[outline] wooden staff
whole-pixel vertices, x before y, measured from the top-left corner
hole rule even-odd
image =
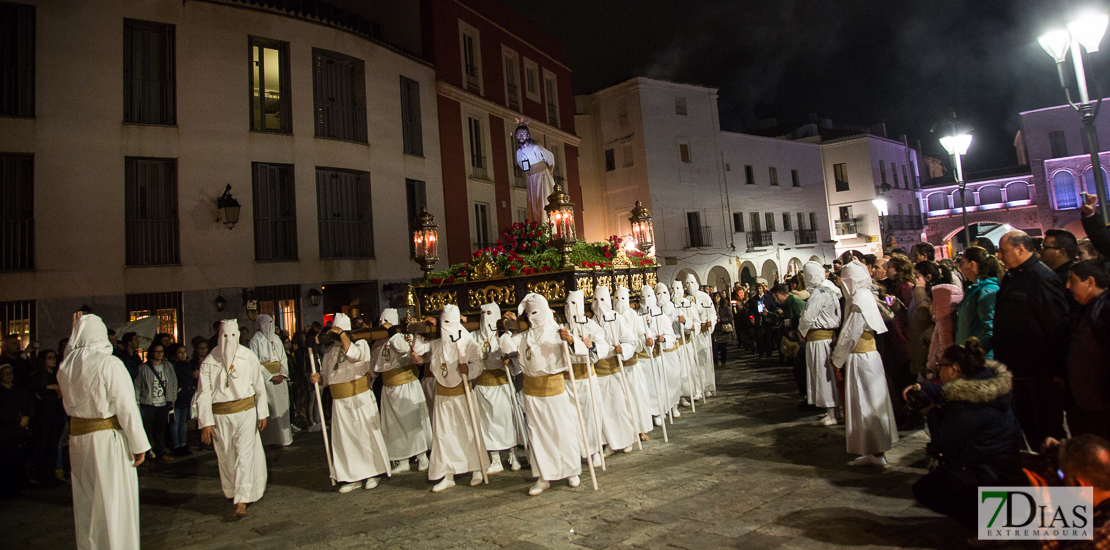
[[[322,427],[323,440],[327,457],[331,482],[333,486],[336,484],[336,476],[329,441],[329,434],[321,398],[321,391],[319,382],[314,383],[317,408]],[[309,361],[312,374],[317,374],[317,369],[315,361],[315,353],[312,346],[306,345],[306,351],[309,357]]]
[[[569,352],[566,341],[560,340],[561,346],[571,381],[572,394],[575,402],[575,409],[582,436],[583,444],[587,454],[587,461],[591,478],[593,489],[598,491],[598,486],[592,458],[592,454],[588,446],[588,437],[586,436],[585,425],[583,418],[579,397],[574,377],[573,366],[571,362]]]
[[[662,393],[658,384],[659,374],[654,358],[655,344],[648,351],[648,359],[651,366],[652,374],[656,381],[657,406],[661,412],[661,418],[663,418],[662,427],[665,442],[669,442],[669,438],[667,433],[665,413],[663,410],[664,404],[662,398]],[[650,322],[650,307],[645,314],[645,324],[648,329],[654,331]],[[656,339],[656,345],[660,345],[658,341],[657,335],[651,336]],[[663,380],[665,385],[665,372]]]
[[[701,387],[701,383],[700,374],[698,374],[698,369],[691,367],[687,353],[688,349],[683,349],[687,342],[685,335],[685,329],[682,323],[680,323],[678,336],[679,340],[679,355],[684,369],[687,373],[695,387],[690,398],[691,408],[691,412],[696,413],[696,401],[695,396]]]
[[[597,394],[600,392],[595,392],[595,385],[596,377],[591,356],[591,352],[587,350],[586,358],[587,370],[587,384],[590,395],[592,414],[593,412],[594,427],[596,438],[599,445],[598,452],[601,462],[602,471],[606,471],[606,462],[602,448],[602,435],[600,425],[600,419],[597,407]],[[573,324],[573,318],[567,322]]]
[[[473,400],[469,383],[469,373],[463,374],[460,372],[462,379],[461,383],[464,388],[464,394],[466,399],[468,411],[474,435],[474,440],[479,459],[479,463],[484,484],[489,484],[487,471],[489,465],[489,459],[488,454],[484,447],[475,411],[475,406]],[[450,342],[455,345],[459,362],[463,362],[464,357],[461,349],[459,348],[458,341]]]
[[[524,416],[516,397],[515,385],[513,382],[513,375],[510,370],[509,364],[502,361],[502,364],[509,382],[509,392],[514,414],[514,420],[518,423],[520,431],[523,436],[524,446],[526,453],[529,452],[529,445],[527,429],[524,423]],[[516,451],[509,450],[511,453]]]
[[[617,353],[614,348],[614,354],[619,366],[619,379],[626,397],[626,403],[628,407],[632,426],[638,450],[642,450],[642,442],[639,437],[640,431],[632,401],[631,393],[629,387],[625,374],[625,367],[622,359],[620,353]],[[613,329],[614,334],[613,339],[619,346],[619,334],[616,328]],[[618,325],[619,321],[615,320],[611,324],[607,322],[607,326],[611,326]],[[617,318],[619,320],[619,313]]]

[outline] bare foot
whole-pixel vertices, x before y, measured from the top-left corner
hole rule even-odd
[[[242,518],[246,516],[246,508],[247,508],[245,503],[240,503],[235,505],[234,512],[237,518]]]
[[[641,441],[647,441],[649,440],[649,436],[648,435],[644,433],[640,433],[639,436]]]

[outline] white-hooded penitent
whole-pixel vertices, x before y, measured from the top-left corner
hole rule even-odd
[[[453,476],[470,472],[474,473],[471,485],[480,484],[488,464],[486,450],[478,424],[476,406],[468,393],[470,380],[477,378],[482,372],[483,364],[478,346],[470,334],[463,328],[460,310],[455,304],[446,304],[440,316],[440,338],[433,341],[430,368],[437,382],[434,407],[435,417],[428,475],[429,480],[443,479],[433,488],[433,492],[440,492],[454,486]],[[468,375],[461,372],[460,365],[466,364]]]
[[[696,364],[701,370],[701,382],[707,396],[716,391],[715,382],[714,358],[712,350],[713,345],[711,337],[717,322],[716,307],[711,297],[705,292],[700,290],[696,277],[692,274],[687,274],[684,280],[685,290],[691,302],[691,308],[698,311],[697,327],[693,331],[697,334],[693,337],[694,347],[694,352],[693,356]]]
[[[807,388],[807,402],[812,405],[826,409],[828,413],[822,422],[829,426],[836,423],[835,409],[839,404],[839,396],[835,386],[836,382],[836,373],[831,361],[832,347],[831,345],[835,330],[840,326],[840,291],[826,278],[823,266],[817,262],[809,261],[803,267],[803,278],[810,295],[801,314],[798,326],[799,333],[806,338]]]
[[[491,467],[488,473],[496,473],[503,471],[499,451],[510,450],[510,464],[515,471],[520,467],[512,450],[515,446],[523,444],[525,440],[523,418],[516,400],[516,392],[512,382],[510,367],[503,363],[502,338],[509,342],[504,349],[511,349],[511,335],[498,336],[497,323],[501,316],[500,306],[494,303],[480,305],[479,328],[473,335],[477,343],[483,366],[483,372],[478,377],[474,388],[483,439],[490,453]]]
[[[290,420],[290,403],[288,379],[290,374],[287,356],[282,341],[277,335],[273,318],[266,314],[259,314],[256,322],[258,329],[250,341],[249,346],[258,358],[263,370],[262,375],[267,381],[266,388],[269,416],[266,428],[262,431],[261,436],[264,445],[286,446],[292,444],[293,438]]]

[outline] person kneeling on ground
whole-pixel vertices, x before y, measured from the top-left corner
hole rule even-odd
[[[932,510],[949,516],[973,530],[977,524],[977,487],[1008,485],[1017,473],[1018,455],[1022,442],[1020,429],[1011,408],[1012,375],[1002,363],[987,360],[978,340],[972,336],[964,346],[954,345],[947,348],[938,362],[941,384],[924,382],[907,387],[902,394],[912,403],[915,399],[909,392],[917,392],[930,402],[922,411],[927,417],[933,453],[940,465],[913,485],[913,493],[918,502]]]

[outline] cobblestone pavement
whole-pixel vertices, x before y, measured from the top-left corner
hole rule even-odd
[[[842,427],[816,427],[817,413],[797,412],[798,400],[789,368],[748,355],[717,371],[719,393],[691,414],[687,408],[669,429],[670,443],[664,443],[657,428],[642,450],[610,458],[607,472],[598,471],[599,491],[592,491],[586,473],[576,490],[559,481],[541,496],[529,498],[527,470],[493,475],[488,486],[469,488],[469,476],[459,476],[460,485],[442,494],[432,494],[426,476],[416,472],[397,475],[373,490],[339,494],[330,485],[319,434],[298,433],[291,451],[267,451],[269,482],[265,497],[250,508],[246,520],[232,521],[230,502],[222,497],[214,454],[208,451],[173,463],[145,466],[140,470],[142,543],[148,549],[410,548],[415,549],[466,548],[541,549],[546,548],[678,548],[704,550],[713,548],[780,549],[859,547],[963,548],[968,534],[955,523],[914,504],[910,486],[923,472],[925,433],[906,433],[889,456],[888,469],[849,467]],[[70,493],[65,488],[29,490],[23,499],[1,503],[0,522],[4,548],[64,549],[74,547]]]

